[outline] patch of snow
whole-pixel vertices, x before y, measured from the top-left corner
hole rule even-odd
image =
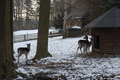
[[[19,73],[27,74],[28,75],[27,71],[21,67],[17,67],[19,68],[15,70]]]
[[[79,29],[81,29],[81,27],[77,26],[72,26],[72,28]]]

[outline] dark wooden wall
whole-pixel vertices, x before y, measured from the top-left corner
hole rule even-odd
[[[66,26],[66,28],[68,28],[73,24],[77,26],[82,27],[82,23],[83,23],[81,18],[71,18],[73,19],[69,18],[65,21],[67,21]]]
[[[116,54],[120,54],[120,28],[113,28],[113,53]]]
[[[71,25],[71,20],[69,19],[67,19],[66,28],[69,28]]]
[[[68,29],[68,37],[81,37],[82,36],[82,32],[81,29]]]
[[[77,26],[82,27],[82,19],[78,18],[75,18],[74,20],[74,24]]]
[[[102,53],[109,53],[116,54],[120,54],[120,28],[92,28],[91,33],[93,38],[95,36],[93,35],[98,35],[99,36],[99,40],[100,48],[98,49],[94,48],[94,40],[93,43],[93,51],[96,51]]]

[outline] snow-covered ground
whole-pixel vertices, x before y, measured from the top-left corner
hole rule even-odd
[[[38,29],[33,29],[35,30],[24,30],[14,31],[14,33],[12,34],[16,35],[20,35],[29,34],[38,33]],[[49,29],[49,32],[55,33],[59,31],[54,28],[50,28],[52,29]]]
[[[20,35],[27,34],[38,33],[38,29],[33,29],[35,30],[24,30],[14,31],[14,35]]]
[[[52,57],[42,58],[42,59],[37,61],[38,64],[49,65],[53,63],[57,63],[58,61],[58,64],[54,65],[55,68],[40,67],[28,66],[25,65],[26,61],[25,55],[22,55],[19,59],[18,69],[16,69],[16,71],[27,74],[29,76],[30,74],[43,73],[52,73],[47,75],[48,77],[52,77],[53,78],[58,77],[58,80],[59,80],[63,79],[59,76],[64,75],[67,79],[68,80],[80,80],[80,78],[87,78],[91,77],[95,79],[97,79],[97,77],[102,75],[105,76],[110,76],[112,74],[120,74],[120,57],[119,55],[112,57],[114,56],[108,57],[90,57],[82,55],[81,54],[80,50],[76,53],[78,45],[78,40],[83,39],[84,36],[75,38],[70,38],[62,39],[62,36],[57,37],[49,38],[48,45],[48,51],[51,53]],[[35,54],[36,54],[37,40],[33,40],[29,41],[16,43],[14,43],[14,52],[15,52],[14,56],[16,60],[15,63],[17,63],[17,56],[18,56],[17,52],[17,48],[22,47],[26,47],[26,43],[31,43],[31,49],[28,55],[28,59],[30,59],[34,58]],[[117,76],[112,79],[119,80],[120,78],[120,76]],[[22,79],[23,78],[19,76],[18,79]],[[90,52],[92,48],[93,47],[90,47]],[[16,32],[15,35],[17,34]]]

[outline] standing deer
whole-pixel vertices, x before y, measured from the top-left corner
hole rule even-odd
[[[83,48],[83,51],[85,52],[85,51],[88,51],[92,43],[91,43],[91,41],[90,42],[88,41],[88,36],[85,36],[84,39],[86,39],[86,40],[80,40],[78,41],[78,48],[77,48],[77,53],[79,48],[79,47],[82,54],[82,50],[81,50]],[[92,40],[92,39],[91,40]]]
[[[89,42],[90,41],[86,42],[84,49],[84,53],[86,51],[88,53],[89,53],[90,47],[92,44],[93,39],[91,38],[90,37],[91,41]]]
[[[30,43],[25,45],[27,45],[27,47],[21,47],[17,49],[18,53],[18,64],[19,62],[19,57],[23,54],[25,54],[27,60],[27,56],[30,50]]]

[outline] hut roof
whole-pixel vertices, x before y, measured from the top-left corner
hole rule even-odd
[[[106,27],[104,28],[115,27],[120,27],[120,9],[115,6],[116,7],[114,7],[102,15],[97,18],[87,25],[84,27],[95,28],[101,28]]]
[[[72,16],[72,17],[77,18],[82,18],[86,11],[85,10],[83,7],[79,7],[74,9],[67,15],[67,19]]]

